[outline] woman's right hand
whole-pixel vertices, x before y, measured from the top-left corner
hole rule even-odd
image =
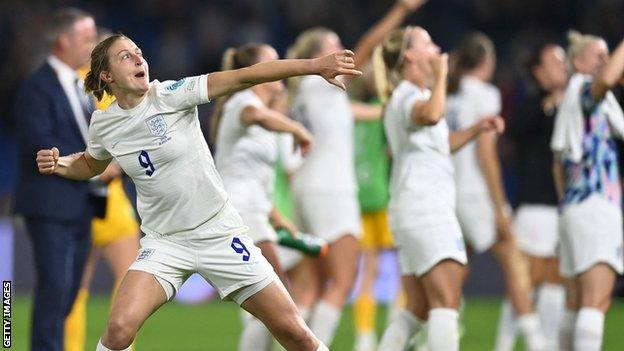
[[[505,129],[505,123],[503,118],[499,116],[490,116],[482,118],[479,122],[480,130],[483,132],[488,132],[493,131],[498,134],[502,134]]]
[[[362,74],[362,72],[355,69],[355,62],[354,60],[355,54],[350,50],[345,49],[319,58],[313,59],[317,67],[316,72],[330,83],[344,90],[346,90],[345,84],[336,78],[338,75],[345,75],[358,76]]]
[[[448,71],[448,53],[443,53],[434,56],[431,58],[430,63],[433,73],[436,78],[446,78]]]
[[[293,141],[295,149],[299,147],[303,156],[306,156],[311,150],[314,144],[313,137],[303,125],[299,124],[297,130],[293,134]]]
[[[37,163],[38,169],[41,174],[48,175],[52,175],[56,169],[58,164],[59,156],[59,150],[55,147],[51,148],[53,149],[39,150],[37,153],[36,161]]]

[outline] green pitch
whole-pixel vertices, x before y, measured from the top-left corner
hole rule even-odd
[[[201,305],[188,306],[171,303],[162,308],[151,317],[141,331],[137,340],[137,350],[158,351],[221,351],[236,350],[237,341],[241,326],[237,307],[232,303],[209,302]],[[462,340],[462,350],[477,351],[492,350],[498,317],[499,300],[468,299],[463,320],[465,327],[465,335]],[[27,350],[28,322],[31,310],[29,298],[21,296],[14,299],[12,314],[13,350]],[[620,300],[614,303],[607,317],[603,351],[624,350],[624,335],[622,327],[624,323],[624,301]],[[88,323],[87,350],[93,350],[104,327],[108,311],[108,297],[95,297],[90,298],[88,308]],[[331,350],[352,351],[353,342],[352,309],[347,308]],[[382,307],[379,333],[385,318],[386,310]]]

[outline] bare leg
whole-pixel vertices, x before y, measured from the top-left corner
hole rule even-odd
[[[322,274],[319,261],[315,258],[304,256],[300,262],[293,268],[289,271],[289,275],[291,284],[291,294],[295,302],[299,307],[307,310],[308,314],[314,306],[321,293],[322,279]],[[307,318],[307,316],[302,317]]]
[[[594,308],[600,310],[604,313],[608,310],[610,305],[612,292],[616,277],[616,274],[610,266],[602,263],[595,265],[577,277],[577,281],[580,292],[580,308]]]
[[[454,351],[459,350],[459,309],[461,302],[461,289],[466,273],[466,269],[464,265],[452,260],[444,260],[439,263],[428,272],[420,277],[423,286],[430,306],[428,328],[428,346],[430,351]]]
[[[466,267],[458,262],[451,260],[443,260],[420,278],[423,287],[429,304],[430,310],[436,308],[448,308],[458,310],[461,303],[461,290],[465,277]]]
[[[500,236],[498,240],[492,247],[490,251],[495,259],[499,264],[503,271],[507,288],[507,293],[517,315],[520,316],[533,312],[532,302],[530,296],[531,288],[531,284],[528,266],[525,258],[519,250],[516,244],[515,239],[511,236]]]
[[[281,282],[275,281],[245,301],[241,306],[246,310],[262,321],[284,348],[289,351],[293,350],[314,351],[319,348],[320,343],[312,333],[298,312],[297,308],[285,288]]]
[[[577,313],[574,331],[574,350],[581,351],[599,351],[602,347],[602,341],[604,329],[604,322],[605,314],[610,305],[612,291],[616,276],[615,272],[611,267],[604,263],[600,263],[593,266],[586,271],[577,276],[577,286],[580,292],[580,301],[581,307]]]
[[[107,262],[115,277],[116,284],[119,284],[130,266],[136,258],[139,248],[139,238],[137,234],[136,236],[130,236],[116,240],[104,247],[104,252]]]
[[[322,300],[337,308],[341,309],[349,294],[355,282],[357,275],[359,252],[359,244],[356,238],[351,235],[346,235],[331,244],[328,254],[322,261],[323,267],[328,279],[328,283],[322,296]]]
[[[131,270],[127,272],[121,283],[116,295],[108,322],[102,338],[102,344],[108,348],[121,350],[127,348],[133,341],[139,329],[149,316],[167,301],[166,294],[163,288],[153,275],[142,271]]]
[[[276,248],[274,243],[270,241],[264,241],[254,244],[261,249],[262,254],[272,266],[285,287],[289,288],[290,285],[288,277],[285,271],[283,270],[278,257]]]

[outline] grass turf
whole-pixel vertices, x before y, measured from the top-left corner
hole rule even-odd
[[[240,330],[240,321],[238,309],[234,303],[210,302],[200,305],[189,306],[172,303],[166,305],[158,311],[149,319],[141,330],[137,342],[137,351],[190,351],[194,350],[217,351],[235,350]],[[463,318],[465,329],[465,335],[462,339],[461,350],[472,351],[492,350],[496,330],[500,301],[493,299],[468,299]],[[18,296],[13,299],[12,318],[13,350],[28,350],[29,321],[31,309],[30,299],[25,296]],[[624,335],[622,327],[624,323],[624,301],[620,300],[614,303],[606,319],[606,326],[603,347],[604,351],[624,350]],[[89,300],[88,311],[87,350],[94,350],[107,318],[109,299],[104,296],[94,296]],[[345,311],[341,324],[331,350],[352,350],[353,339],[352,310],[349,306]],[[379,333],[382,332],[386,308],[380,308]]]

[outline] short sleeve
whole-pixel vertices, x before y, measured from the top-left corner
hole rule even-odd
[[[500,91],[496,88],[492,86],[488,86],[479,93],[477,98],[475,102],[477,105],[477,114],[476,118],[480,119],[485,116],[489,116],[500,115],[502,107]]]
[[[89,139],[87,147],[87,152],[94,158],[98,160],[106,160],[112,158],[112,155],[107,151],[102,142],[100,138],[97,134],[96,129],[92,123],[89,128],[88,135]]]
[[[402,98],[399,104],[399,106],[401,113],[401,121],[404,125],[408,126],[412,124],[411,115],[415,104],[420,101],[425,101],[420,95],[418,91],[411,91],[410,93]]]
[[[167,81],[157,84],[157,96],[161,103],[173,110],[183,110],[194,107],[198,105],[210,102],[208,95],[207,86],[208,75],[203,75],[183,78],[177,81]]]

